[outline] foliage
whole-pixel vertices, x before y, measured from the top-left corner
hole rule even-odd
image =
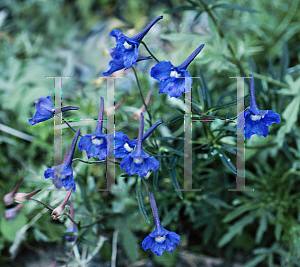
[[[243,264],[249,267],[263,263],[272,266],[299,266],[300,250],[300,205],[299,201],[300,183],[300,134],[299,113],[300,104],[299,50],[300,28],[298,20],[300,16],[299,1],[208,1],[202,0],[144,1],[140,5],[138,1],[103,0],[51,1],[5,1],[0,3],[0,183],[1,198],[13,189],[20,178],[25,177],[20,192],[29,192],[43,187],[36,199],[52,206],[58,205],[64,197],[59,191],[46,191],[54,188],[50,179],[44,179],[44,171],[53,165],[53,121],[49,120],[34,126],[28,125],[28,119],[34,115],[34,99],[53,94],[53,79],[45,79],[45,76],[71,76],[71,79],[63,79],[62,105],[78,106],[80,110],[67,112],[64,117],[70,122],[82,119],[96,119],[98,115],[99,96],[106,98],[106,82],[96,78],[108,69],[109,55],[107,49],[114,47],[114,38],[108,36],[111,29],[119,28],[127,36],[135,36],[152,19],[163,13],[164,17],[143,39],[152,53],[161,61],[171,61],[174,66],[180,65],[200,44],[205,43],[204,49],[187,69],[194,78],[192,87],[193,105],[192,119],[197,120],[211,117],[234,118],[236,114],[236,80],[227,78],[254,74],[257,105],[265,110],[273,110],[281,115],[282,123],[271,125],[267,137],[253,136],[246,143],[246,187],[255,191],[229,192],[235,185],[236,123],[227,121],[193,122],[192,140],[193,146],[193,188],[201,191],[182,192],[173,190],[184,187],[184,97],[171,98],[167,95],[158,93],[158,83],[149,74],[155,60],[144,60],[135,68],[144,97],[153,88],[153,92],[148,106],[152,122],[163,120],[163,124],[143,144],[144,150],[156,156],[160,164],[159,169],[144,178],[155,196],[162,226],[181,235],[182,241],[173,254],[167,252],[160,258],[142,250],[141,241],[154,229],[149,200],[139,178],[129,177],[116,166],[116,188],[125,191],[98,192],[106,187],[106,163],[88,164],[78,161],[72,164],[77,188],[74,194],[75,221],[83,226],[78,237],[79,251],[86,249],[94,256],[100,251],[102,259],[110,259],[116,243],[130,262],[149,257],[162,266],[175,266],[179,250],[224,257],[232,261],[236,260],[234,255],[242,251],[250,255]],[[10,256],[16,257],[22,242],[62,242],[69,222],[65,217],[56,222],[51,221],[49,212],[36,202],[28,201],[11,225],[4,220],[4,204],[0,202],[0,249],[2,262]],[[115,99],[117,104],[124,96],[124,100],[115,113],[116,131],[123,131],[132,140],[138,136],[139,123],[132,114],[143,106],[133,71],[128,69],[116,83]],[[74,134],[69,128],[63,128],[63,149],[72,141]],[[93,132],[96,124],[92,121],[81,127],[82,136]],[[249,89],[245,87],[245,107],[250,106]],[[62,262],[67,262],[72,247],[69,243]],[[76,150],[74,158],[87,159],[87,155]],[[145,111],[145,129],[150,128],[150,118]],[[141,43],[140,56],[149,56]],[[70,262],[75,265],[81,260],[75,255]],[[127,264],[118,259],[119,266]]]

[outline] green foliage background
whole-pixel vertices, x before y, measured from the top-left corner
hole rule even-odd
[[[159,60],[171,61],[175,66],[180,65],[195,48],[205,42],[204,49],[188,68],[191,75],[203,77],[194,81],[192,87],[195,108],[193,118],[201,118],[196,112],[227,118],[236,116],[236,80],[227,78],[252,73],[255,79],[256,98],[259,109],[273,110],[281,115],[282,122],[271,126],[267,137],[253,136],[246,143],[246,188],[253,188],[255,192],[228,192],[235,184],[235,162],[236,146],[235,135],[236,123],[193,123],[193,188],[203,190],[199,192],[183,192],[182,196],[175,193],[174,186],[183,187],[183,98],[174,99],[158,94],[158,84],[149,75],[150,68],[156,63],[152,60],[139,63],[137,69],[144,95],[153,89],[149,107],[154,122],[161,120],[165,122],[145,144],[145,149],[153,153],[167,156],[159,158],[161,168],[146,179],[155,196],[163,226],[181,235],[180,247],[172,254],[166,252],[159,258],[142,249],[141,242],[153,229],[153,219],[145,190],[141,194],[136,177],[123,176],[116,165],[117,187],[127,189],[123,192],[99,193],[97,188],[105,188],[105,164],[90,165],[79,162],[73,164],[77,189],[74,195],[75,219],[85,225],[103,217],[103,221],[81,232],[80,246],[92,251],[102,235],[108,239],[100,250],[101,260],[110,260],[113,233],[120,229],[118,243],[125,260],[117,266],[147,258],[165,266],[175,266],[179,253],[184,251],[222,257],[234,262],[236,253],[246,253],[244,266],[256,266],[260,263],[270,266],[300,266],[300,127],[299,122],[300,88],[299,62],[300,24],[299,0],[249,1],[135,1],[79,0],[75,1],[5,0],[0,3],[0,198],[13,189],[19,179],[25,177],[20,192],[30,192],[38,188],[53,189],[52,181],[44,179],[43,171],[53,165],[53,119],[30,127],[28,120],[34,113],[33,99],[53,94],[53,80],[44,76],[72,76],[63,80],[63,105],[74,105],[81,108],[66,115],[67,119],[97,118],[100,96],[106,97],[106,85],[97,79],[108,67],[109,57],[107,49],[114,47],[114,39],[108,35],[111,29],[118,28],[128,37],[138,33],[152,19],[162,14],[164,18],[151,29],[144,41]],[[63,219],[56,223],[51,221],[49,212],[39,213],[44,210],[40,205],[29,201],[15,220],[8,224],[4,218],[4,204],[0,202],[0,261],[5,262],[12,253],[15,257],[22,242],[63,242],[63,234],[70,221]],[[124,102],[116,112],[116,131],[124,131],[131,138],[136,138],[139,124],[132,116],[142,105],[133,72],[129,70],[123,74],[123,81],[116,84],[116,103],[126,94]],[[64,197],[62,193],[43,190],[36,198],[55,207]],[[73,132],[68,129],[63,129],[63,149],[73,139]],[[149,225],[140,213],[136,193],[149,218]],[[12,129],[34,137],[31,142],[21,139]],[[92,132],[95,124],[91,123],[81,128],[83,134]],[[87,159],[86,155],[77,151],[74,157]],[[140,55],[149,55],[141,44]],[[59,260],[66,261],[71,246],[67,246],[65,258]],[[215,23],[209,15],[209,11],[215,15]],[[19,229],[27,230],[20,235]],[[248,97],[245,106],[250,106]],[[152,146],[157,141],[158,149]]]

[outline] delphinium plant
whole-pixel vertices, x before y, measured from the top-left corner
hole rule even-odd
[[[231,74],[250,78],[250,107],[240,114],[232,114],[230,109],[226,116],[221,113],[237,104],[236,99],[228,102],[222,101],[236,92],[225,92],[221,97],[217,91],[211,94],[204,77],[211,75],[208,71],[200,73],[194,60],[207,60],[206,50],[210,50],[212,45],[209,40],[205,45],[201,41],[193,42],[193,52],[181,56],[183,63],[175,67],[167,56],[164,61],[159,61],[143,41],[152,27],[162,21],[162,16],[155,18],[139,33],[132,37],[125,36],[120,30],[112,30],[110,36],[115,38],[116,46],[108,50],[112,59],[103,75],[108,76],[124,68],[125,74],[132,70],[137,83],[137,91],[132,92],[135,102],[139,102],[145,112],[139,112],[140,124],[138,134],[123,126],[121,121],[116,120],[115,127],[123,130],[108,134],[105,125],[105,99],[100,95],[100,105],[96,128],[82,136],[82,127],[68,125],[67,120],[62,119],[74,134],[72,144],[61,165],[44,169],[44,178],[53,180],[54,188],[64,190],[56,194],[65,199],[56,207],[32,197],[45,191],[40,189],[30,193],[17,193],[19,185],[2,200],[8,207],[5,212],[5,219],[13,220],[21,210],[25,208],[28,201],[41,205],[51,211],[51,219],[63,221],[66,216],[68,221],[63,238],[72,245],[69,257],[63,260],[68,264],[74,252],[77,262],[79,253],[77,244],[87,244],[95,248],[86,259],[82,260],[82,264],[88,263],[102,247],[105,239],[112,237],[113,249],[112,255],[116,255],[118,231],[122,232],[124,249],[133,262],[137,259],[125,237],[136,242],[135,238],[127,232],[125,224],[133,205],[130,188],[135,183],[135,194],[143,223],[150,223],[142,229],[144,235],[139,241],[139,248],[146,250],[143,255],[150,256],[150,252],[162,258],[177,249],[182,250],[185,240],[193,229],[205,228],[204,240],[205,246],[219,238],[219,247],[223,247],[245,230],[244,228],[259,219],[255,242],[261,242],[263,234],[268,234],[268,239],[273,237],[266,230],[269,224],[274,228],[276,240],[271,248],[264,247],[254,251],[258,256],[249,262],[248,267],[265,260],[273,264],[275,253],[297,263],[299,227],[297,220],[288,211],[296,212],[297,198],[293,197],[293,202],[281,190],[274,191],[273,183],[284,187],[288,178],[299,175],[297,164],[291,164],[289,169],[280,167],[267,157],[266,153],[277,154],[281,147],[271,140],[278,131],[282,137],[291,131],[292,126],[288,121],[289,111],[299,108],[289,105],[284,111],[275,105],[261,100],[267,99],[260,90],[255,99],[254,88],[254,81],[261,79],[274,85],[289,88],[296,88],[291,78],[289,84],[257,73],[241,62],[230,39],[225,41],[225,34],[216,17],[216,10],[223,8],[243,10],[241,6],[214,3],[208,6],[205,1],[188,1],[190,6],[182,7],[180,11],[194,10],[201,14],[204,10],[209,18],[218,40],[224,40],[227,61]],[[246,176],[253,185],[255,191],[236,196],[226,194],[226,203],[223,199],[219,189],[213,189],[217,181],[221,181],[225,186],[231,186],[234,181],[228,182],[229,173],[236,174],[237,170],[231,161],[235,158],[228,154],[243,153],[235,148],[236,128],[243,129],[246,140],[246,148],[262,152],[260,156],[265,159],[263,169],[260,164],[253,164],[252,169],[246,171]],[[193,159],[191,168],[195,182],[193,186],[200,186],[209,189],[208,193],[198,192],[181,193],[184,173],[185,146],[183,122],[185,118],[183,102],[187,93],[192,93],[191,101],[192,117],[202,121],[193,126]],[[104,209],[103,199],[98,196],[90,201],[91,187],[97,188],[104,180],[105,164],[110,161],[116,165],[117,181],[115,188],[122,189],[126,184],[125,192],[129,197],[125,197],[123,192],[114,192],[116,198],[109,213]],[[45,121],[66,111],[77,110],[75,106],[63,107],[58,113],[51,102],[51,96],[35,99],[36,114],[28,121],[32,127],[41,127]],[[161,119],[142,94],[150,88],[144,87],[145,79],[153,80],[152,97],[165,103],[163,110],[179,109],[177,117],[169,116],[169,122]],[[110,220],[111,216],[118,218],[111,224],[118,225],[120,217],[126,218],[121,222],[122,227],[94,243],[85,237],[102,236],[101,227],[104,220]],[[167,204],[157,187],[162,187],[162,180],[165,191],[177,189],[178,198],[173,196]],[[153,65],[150,71],[141,75],[138,69],[141,60]],[[116,118],[129,116],[126,112],[122,113],[122,103],[115,110]],[[172,225],[172,221],[185,220],[186,226],[177,229]],[[215,229],[217,224],[227,212],[222,230]],[[140,56],[140,43],[144,46],[150,56]],[[282,175],[282,181],[273,175],[271,165]],[[297,95],[296,90],[290,92],[284,89],[276,93],[285,95],[292,94]],[[295,149],[285,153],[291,158],[299,152]],[[232,226],[226,224],[249,212]],[[154,223],[147,216],[150,206],[153,213]],[[91,220],[86,216],[76,217],[82,210],[90,216]],[[79,152],[86,151],[81,158],[73,158]],[[90,173],[100,173],[102,177],[95,179]],[[292,192],[292,183],[289,179],[287,192]],[[147,198],[143,197],[142,184],[147,192]],[[256,13],[254,9],[244,8],[244,11]],[[71,194],[73,198],[69,208],[67,204]],[[149,190],[151,178],[154,194]],[[171,135],[167,130],[166,123],[173,131]],[[192,73],[201,76],[196,78],[192,77]],[[259,181],[257,173],[264,178]],[[12,207],[13,200],[19,204]],[[224,181],[217,177],[221,173]],[[286,222],[285,217],[289,217],[290,223]],[[249,95],[245,99],[247,107]],[[125,202],[124,207],[117,202]],[[260,87],[255,86],[256,94]],[[242,236],[243,240],[247,237],[247,233]],[[75,203],[81,203],[85,209]],[[284,160],[283,156],[279,155],[280,160]],[[143,204],[149,200],[150,205]],[[158,130],[162,136],[157,136]],[[231,246],[226,253],[230,253]],[[281,117],[285,120],[282,124]],[[281,198],[287,202],[281,202]]]

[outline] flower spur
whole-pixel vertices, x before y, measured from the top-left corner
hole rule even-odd
[[[44,172],[44,176],[46,179],[49,178],[53,178],[53,182],[56,188],[60,190],[63,186],[64,187],[68,190],[72,188],[74,192],[76,188],[75,182],[73,176],[72,162],[74,153],[79,135],[80,135],[80,129],[78,129],[73,139],[71,147],[67,157],[63,163],[63,164],[49,168]]]

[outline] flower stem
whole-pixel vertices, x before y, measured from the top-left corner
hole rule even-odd
[[[96,129],[96,133],[100,134],[102,132],[103,118],[104,105],[104,101],[103,97],[100,97],[100,106],[99,110],[98,121]]]
[[[66,123],[69,128],[76,133],[76,130],[68,123],[66,119],[65,119],[61,116],[58,114],[54,114],[57,116],[61,117],[62,121]],[[82,136],[81,133],[80,136]]]
[[[141,152],[142,148],[143,135],[144,127],[144,115],[145,114],[141,113],[140,124],[138,136],[136,148],[140,150]]]
[[[73,159],[72,163],[73,163],[77,161],[78,161],[89,164],[103,163],[107,162],[107,160],[112,163],[119,165],[121,163],[113,161],[109,159],[101,161],[85,161],[81,159],[77,158],[75,159]]]
[[[152,54],[152,53],[148,48],[144,41],[139,42],[144,45],[144,46],[148,52],[157,63],[161,62]]]
[[[32,200],[42,205],[49,210],[52,211],[55,209],[42,202],[34,198],[30,197],[29,196],[28,200]],[[69,215],[65,214],[63,215],[65,215],[75,224],[78,229],[79,229],[78,226],[78,225]]]
[[[150,122],[150,126],[152,126],[152,118],[150,113],[146,104],[145,99],[142,92],[138,77],[135,69],[133,65],[132,68],[134,72],[135,77],[137,82],[137,84],[140,94],[141,97],[144,105],[148,114]]]
[[[157,209],[156,202],[154,198],[153,193],[149,193],[150,202],[154,217],[155,221],[155,222],[157,229],[160,229],[161,227],[161,223],[159,218]]]

